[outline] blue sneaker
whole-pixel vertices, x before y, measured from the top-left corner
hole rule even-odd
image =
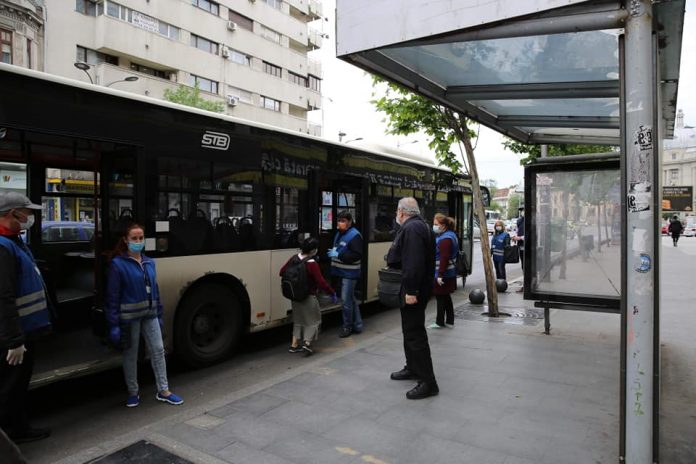
[[[140,400],[139,395],[135,394],[137,395],[128,396],[126,404],[126,407],[130,408],[137,407],[139,404]]]
[[[184,403],[183,399],[179,397],[175,394],[171,393],[167,396],[165,396],[158,392],[156,395],[156,399],[159,401],[165,402],[174,405],[180,405]]]

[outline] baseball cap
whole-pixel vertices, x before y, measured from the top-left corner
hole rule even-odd
[[[10,211],[9,210],[21,208],[41,210],[43,208],[39,205],[32,203],[28,197],[19,193],[15,192],[0,192],[0,212]]]

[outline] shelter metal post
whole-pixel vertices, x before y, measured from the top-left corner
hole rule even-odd
[[[631,0],[627,5],[629,13],[625,28],[625,89],[624,109],[625,117],[624,143],[625,149],[627,210],[626,239],[622,244],[626,258],[625,281],[622,290],[626,305],[625,329],[627,336],[625,342],[626,367],[625,382],[625,453],[623,457],[628,464],[649,464],[653,462],[653,435],[659,432],[654,429],[653,414],[653,404],[655,388],[653,383],[655,339],[654,332],[655,295],[657,283],[655,277],[657,246],[655,228],[656,203],[655,198],[660,180],[654,178],[654,167],[657,162],[656,148],[659,138],[658,128],[654,126],[656,106],[654,99],[655,80],[653,54],[653,10],[650,0]]]

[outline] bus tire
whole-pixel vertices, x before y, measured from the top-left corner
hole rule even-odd
[[[209,282],[198,286],[185,296],[177,311],[174,330],[174,347],[177,358],[189,367],[203,367],[214,363],[226,358],[239,341],[242,331],[242,312],[237,295],[229,288],[218,283]]]

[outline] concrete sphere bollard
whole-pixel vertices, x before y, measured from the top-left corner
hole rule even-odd
[[[502,293],[506,291],[508,287],[508,284],[506,280],[502,279],[496,279],[495,283],[497,291]]]
[[[485,293],[480,289],[473,289],[469,294],[469,299],[472,304],[481,304],[484,302],[485,298]]]

